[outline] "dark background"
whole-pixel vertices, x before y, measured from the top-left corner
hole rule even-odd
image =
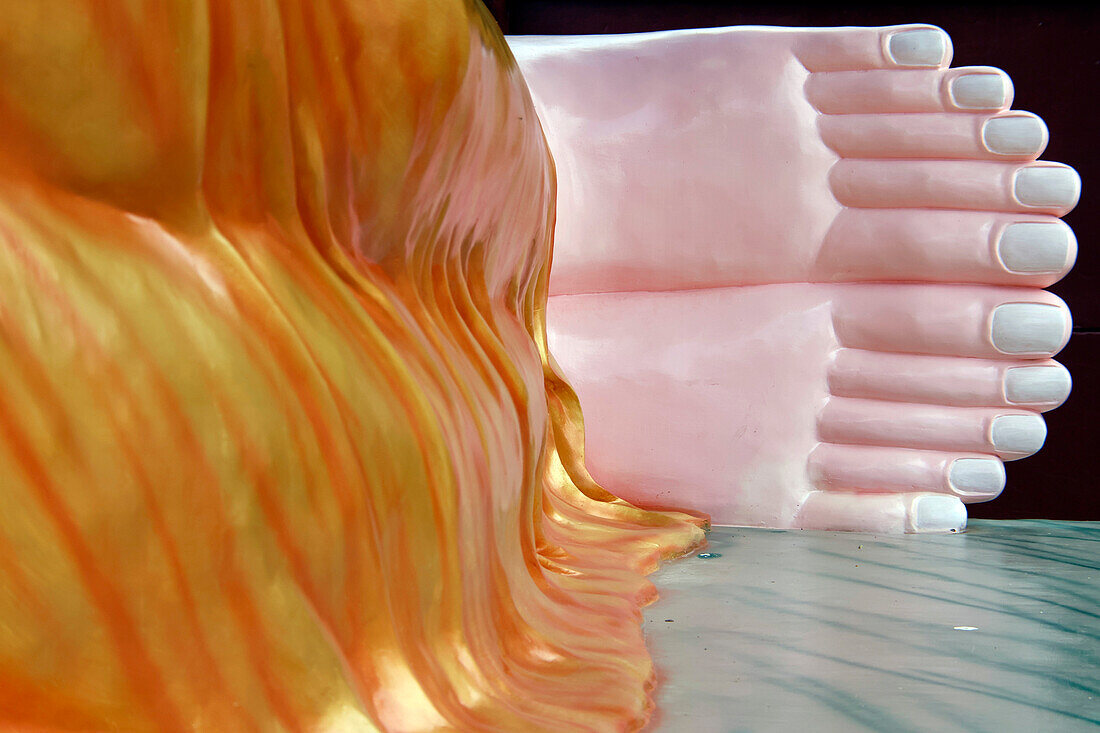
[[[1014,108],[1032,111],[1045,119],[1052,134],[1044,159],[1068,163],[1078,170],[1083,180],[1082,204],[1065,219],[1078,235],[1079,251],[1076,268],[1052,290],[1067,301],[1075,317],[1074,337],[1058,358],[1074,375],[1074,391],[1065,405],[1046,415],[1049,432],[1046,445],[1036,456],[1007,464],[1008,484],[1002,496],[992,503],[970,505],[971,518],[1035,518],[1100,520],[1100,501],[1096,494],[1094,459],[1100,458],[1093,425],[1100,401],[1100,381],[1096,378],[1100,355],[1100,299],[1094,295],[1100,278],[1100,257],[1093,245],[1098,225],[1092,182],[1098,180],[1100,122],[1100,11],[1047,5],[1043,8],[1003,6],[883,5],[837,9],[815,6],[783,5],[774,7],[713,1],[673,2],[550,0],[485,0],[506,34],[596,34],[735,25],[836,26],[848,25],[873,26],[920,22],[938,25],[952,35],[955,66],[982,65],[999,67],[1008,73],[1015,85]]]

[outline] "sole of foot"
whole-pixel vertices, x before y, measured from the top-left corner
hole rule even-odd
[[[1038,161],[1049,136],[1036,116],[1011,110],[1012,84],[1001,71],[987,67],[948,69],[952,44],[944,32],[928,25],[877,29],[715,29],[608,37],[510,39],[536,102],[559,172],[559,205],[549,318],[552,350],[581,397],[587,424],[587,461],[595,477],[616,493],[644,505],[691,506],[709,512],[715,523],[886,532],[959,531],[966,526],[965,503],[993,499],[1004,486],[1003,462],[1035,453],[1046,438],[1041,413],[1060,404],[1070,392],[1069,374],[1051,358],[1068,339],[1071,321],[1064,303],[1041,289],[1066,274],[1077,252],[1072,231],[1058,220],[1077,203],[1081,182],[1071,167]]]

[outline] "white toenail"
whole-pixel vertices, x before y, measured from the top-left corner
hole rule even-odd
[[[914,529],[918,532],[939,532],[960,531],[965,529],[967,520],[966,508],[957,497],[940,495],[925,495],[917,497],[914,501],[912,512]]]
[[[904,66],[939,66],[943,61],[947,47],[946,38],[942,31],[931,29],[917,29],[897,33],[890,37],[888,45],[889,54],[896,64]]]
[[[1002,352],[1014,354],[1027,353],[1054,353],[1061,347],[1066,336],[1067,318],[1063,309],[1052,305],[1028,303],[1011,303],[998,306],[993,313],[991,331],[993,345]]]
[[[990,152],[1005,155],[1029,155],[1039,153],[1045,145],[1047,137],[1046,126],[1039,118],[1028,116],[993,117],[984,124],[982,132],[983,143]]]
[[[1015,197],[1022,204],[1036,206],[1071,207],[1077,202],[1080,192],[1080,178],[1074,169],[1066,167],[1034,166],[1019,170],[1016,174],[1014,188]]]
[[[1006,399],[1014,403],[1026,404],[1035,403],[1060,403],[1068,397],[1072,386],[1072,381],[1068,370],[1059,364],[1054,366],[1012,368],[1006,371],[1004,387]]]
[[[949,472],[949,481],[953,490],[961,494],[973,495],[994,496],[998,494],[1003,490],[1005,483],[1005,471],[1002,463],[999,459],[983,458],[963,458],[954,461]]]
[[[1004,106],[1007,100],[1007,92],[1004,78],[999,74],[969,74],[956,77],[950,84],[950,94],[955,105],[965,109],[998,109]]]
[[[1021,222],[1006,227],[998,241],[998,252],[1001,260],[1009,271],[1024,273],[1059,273],[1065,268],[1073,237],[1073,231],[1063,223]]]
[[[993,418],[990,433],[992,443],[994,448],[999,451],[1030,454],[1039,450],[1044,443],[1047,431],[1043,418],[1038,415],[1009,415]]]

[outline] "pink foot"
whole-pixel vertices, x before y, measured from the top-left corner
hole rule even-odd
[[[1039,413],[1059,405],[1069,393],[1069,373],[1050,359],[1069,338],[1070,317],[1062,301],[1039,289],[1055,281],[1073,264],[1076,242],[1058,218],[1076,203],[1080,181],[1069,167],[1034,162],[1046,144],[1046,129],[1037,117],[1008,110],[1012,86],[1002,72],[984,67],[949,70],[950,42],[938,28],[911,26],[881,29],[722,29],[611,37],[511,39],[537,104],[559,168],[559,216],[550,308],[551,348],[580,395],[587,422],[589,468],[611,491],[645,505],[688,505],[711,513],[715,523],[876,531],[956,531],[966,526],[965,502],[990,500],[1004,487],[1003,460],[1025,457],[1041,447],[1046,432]]]

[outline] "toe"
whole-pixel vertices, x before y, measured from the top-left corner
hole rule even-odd
[[[965,157],[1002,159],[1009,158],[1033,160],[1041,155],[1049,140],[1049,136],[1045,123],[1035,115],[1023,112],[1012,113],[986,118],[981,125],[976,147],[972,155],[968,153]]]
[[[1026,361],[1010,361],[878,352],[852,349],[841,349],[835,353],[828,370],[828,389],[833,396],[963,407],[1025,407],[1035,411],[1047,411],[1060,405],[1069,395],[1071,388],[1070,374],[1062,365],[1050,360]]]
[[[1029,456],[1038,451],[1045,442],[1047,431],[1045,422],[1041,416],[1033,413],[1015,413],[1017,414],[998,415],[989,422],[988,436],[994,450],[1004,457],[1009,459]]]
[[[1011,220],[1002,217],[1003,226],[995,227],[994,248],[996,260],[1006,272],[1023,275],[1038,274],[1064,275],[1072,266],[1076,257],[1077,243],[1072,230],[1064,223],[1052,220],[1033,220],[1029,221]]]
[[[1068,311],[1061,305],[1032,302],[1009,302],[998,305],[993,309],[989,328],[991,344],[1000,352],[1008,355],[1053,354],[1061,350],[1068,338],[1071,325],[1068,319]]]
[[[1081,180],[1076,171],[1068,166],[1058,164],[1042,163],[1019,168],[1014,171],[1010,205],[1020,210],[1041,209],[1060,216],[1069,212],[1076,204],[1080,196]]]
[[[1006,476],[1003,463],[996,458],[986,456],[957,457],[949,461],[946,484],[949,490],[965,501],[986,501],[996,498],[1004,489]]]
[[[1015,212],[1039,212],[1062,217],[1076,206],[1080,193],[1080,177],[1072,168],[1060,164],[1043,162],[1024,165],[978,161],[907,160],[903,161],[841,159],[831,170],[829,176],[830,187],[838,202],[846,206],[874,208],[918,208],[980,210]]]
[[[1006,109],[1011,105],[1014,90],[1010,78],[1001,70],[989,67],[967,67],[949,71],[943,74],[940,88],[940,98],[944,103],[945,108],[969,112],[989,111]]]
[[[952,49],[950,38],[943,30],[931,25],[907,25],[882,28],[847,28],[823,31],[819,29],[804,32],[797,36],[794,45],[795,55],[809,71],[837,71],[842,70],[943,68],[950,64]]]
[[[1014,92],[1011,80],[1003,71],[990,67],[963,67],[949,70],[877,70],[820,72],[809,75],[804,86],[805,97],[819,112],[833,115],[856,114],[957,112],[996,112],[1011,107]]]
[[[871,532],[876,533],[946,533],[963,531],[966,526],[967,515],[965,506],[957,497],[940,494],[920,493],[878,494],[814,491],[805,498],[796,521],[798,526],[804,529]]]
[[[883,38],[884,56],[894,65],[900,67],[933,67],[946,66],[950,64],[951,45],[949,37],[941,29],[930,27],[911,27],[888,31]]]
[[[1003,391],[1006,400],[1009,404],[1026,405],[1041,411],[1052,409],[1063,403],[1070,393],[1072,386],[1071,376],[1068,370],[1056,362],[1051,361],[1041,364],[1031,364],[1011,367],[1006,370],[1003,379]]]
[[[999,359],[1020,358],[1049,358],[1062,349],[1069,337],[1072,325],[1068,309],[1062,300],[1047,291],[972,285],[938,285],[867,284],[841,291],[833,303],[833,327],[841,346],[876,351]]]
[[[912,533],[953,533],[965,530],[967,519],[966,508],[959,499],[955,497],[931,494],[920,494],[920,495],[904,497],[906,509],[906,531]]]
[[[869,281],[962,282],[1047,287],[1063,277],[1076,259],[1077,243],[1072,231],[1066,224],[1051,216],[981,212],[901,209],[844,209],[836,218],[826,234],[814,264],[813,279],[820,281]]]
[[[1001,460],[990,455],[871,446],[821,443],[810,454],[808,465],[811,483],[818,489],[833,491],[888,492],[934,492],[954,495],[966,502],[988,501],[997,497],[1005,486],[1005,472]]]
[[[818,433],[821,440],[831,443],[949,451],[960,451],[995,454],[1009,460],[1025,457],[1038,451],[1045,441],[1046,427],[1042,417],[1034,412],[1010,408],[969,408],[863,399],[832,397],[818,418]]]
[[[840,156],[850,158],[1034,160],[1043,152],[1049,139],[1046,125],[1037,116],[1024,112],[1013,112],[991,117],[940,113],[936,114],[870,114],[822,115],[818,121],[819,132],[824,143]]]

